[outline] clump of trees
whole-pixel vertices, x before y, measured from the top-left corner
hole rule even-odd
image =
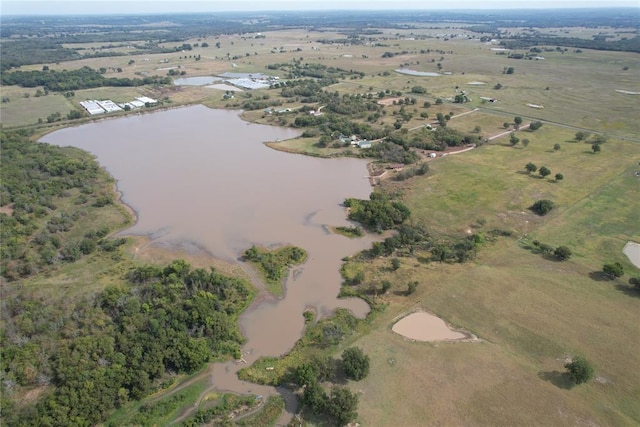
[[[297,385],[303,388],[302,403],[314,413],[329,418],[333,425],[343,426],[356,419],[357,415],[358,396],[343,386],[332,385],[328,395],[321,382],[335,381],[336,372],[335,367],[336,361],[326,359],[314,358],[296,368],[292,379]],[[365,378],[368,374],[370,365],[369,356],[363,353],[359,347],[351,347],[344,350],[342,354],[342,367],[347,378],[358,381]]]
[[[370,200],[366,200],[349,198],[344,201],[344,205],[350,209],[348,219],[359,222],[367,229],[373,231],[381,231],[390,229],[404,222],[410,215],[410,211],[405,205],[398,201],[394,201],[381,193],[377,192],[373,192],[370,196]]]
[[[417,167],[406,168],[396,174],[393,179],[397,181],[403,181],[411,178],[417,175],[420,176],[424,175],[428,172],[429,168],[428,164],[423,162]]]
[[[244,255],[245,259],[256,263],[263,272],[269,282],[277,284],[283,279],[287,271],[290,266],[302,263],[307,258],[307,254],[305,250],[301,248],[293,246],[287,246],[272,251],[258,247],[254,245],[245,251]]]
[[[568,375],[571,380],[576,384],[581,384],[586,383],[592,379],[594,374],[594,368],[584,357],[576,356],[569,362],[565,366]]]
[[[563,260],[568,259],[572,254],[569,248],[562,246],[555,249],[551,246],[535,239],[532,243],[538,252],[542,254],[550,257],[554,257],[559,260]]]

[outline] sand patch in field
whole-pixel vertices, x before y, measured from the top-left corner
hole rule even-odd
[[[625,254],[632,264],[639,268],[640,268],[640,244],[633,242],[629,241],[623,248],[623,253]]]
[[[453,330],[440,318],[424,311],[418,311],[405,316],[393,325],[392,331],[406,338],[413,340],[426,342],[443,341],[478,340],[474,335]]]

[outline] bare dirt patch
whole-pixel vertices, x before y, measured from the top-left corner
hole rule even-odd
[[[14,211],[14,205],[12,204],[7,204],[9,205],[1,206],[0,209],[0,213],[3,213],[9,216],[12,216]]]
[[[640,268],[640,244],[630,241],[625,245],[623,249],[623,253],[625,254],[632,264],[639,268]]]
[[[425,311],[418,311],[405,316],[393,325],[392,331],[406,338],[413,340],[426,342],[443,341],[457,341],[464,340],[477,341],[477,338],[471,334],[458,331],[452,329],[440,318]]]
[[[399,97],[395,97],[393,98],[387,98],[380,100],[377,101],[378,105],[389,106],[394,104],[394,101],[396,104],[399,100],[403,100],[405,98]]]

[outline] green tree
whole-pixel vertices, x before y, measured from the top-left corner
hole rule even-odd
[[[413,281],[407,284],[407,295],[410,295],[414,293],[419,283],[417,281]]]
[[[522,140],[522,143],[525,148],[529,146],[530,140],[526,138]]]
[[[537,166],[531,162],[529,162],[525,167],[526,171],[529,173],[535,172],[537,170]]]
[[[624,268],[622,264],[618,262],[614,262],[616,263],[608,264],[604,264],[602,270],[605,274],[611,278],[611,279],[623,276],[624,272]]]
[[[315,382],[307,385],[304,390],[302,398],[302,403],[309,406],[314,413],[319,414],[325,411],[328,402],[327,401],[328,399],[326,394],[322,388]]]
[[[382,293],[384,294],[388,292],[391,289],[392,285],[390,281],[386,280],[385,279],[382,283]]]
[[[543,123],[539,121],[534,121],[536,122],[532,122],[529,126],[529,128],[531,131],[535,131],[542,127]]]
[[[296,383],[300,386],[311,386],[317,383],[318,374],[317,369],[314,364],[304,364],[297,367],[294,377]]]
[[[577,141],[582,141],[588,139],[590,133],[582,131],[577,131],[574,138]]]
[[[575,356],[570,363],[565,364],[565,367],[570,378],[575,384],[581,384],[586,383],[591,380],[594,374],[594,369],[590,363],[584,358],[579,356]]]
[[[543,178],[551,174],[551,170],[549,169],[545,166],[544,166],[540,168],[538,172],[539,172],[539,175]]]
[[[520,140],[519,139],[515,134],[515,132],[511,132],[510,137],[510,141],[509,141],[511,146],[514,146],[518,144]]]
[[[337,426],[343,426],[356,419],[357,417],[358,396],[345,387],[338,386],[334,386],[331,391],[330,395],[326,401],[326,411],[334,420]]]
[[[401,265],[401,263],[399,259],[397,258],[393,258],[391,261],[391,267],[393,271],[395,271],[399,269]]]
[[[555,176],[555,180],[558,181],[564,180],[563,179],[564,177],[562,173],[557,173]]]
[[[561,149],[561,145],[557,143],[555,145],[554,143],[553,150],[555,151],[559,151]]]
[[[592,148],[593,153],[599,153],[601,151],[601,147],[599,143],[595,142],[597,143],[592,144],[591,148]]]
[[[553,209],[554,205],[552,201],[546,199],[542,199],[535,202],[530,208],[533,211],[539,215],[543,216]]]
[[[361,349],[357,347],[351,347],[344,350],[342,357],[343,368],[345,373],[348,378],[358,381],[364,378],[369,374],[370,364],[369,356],[363,353]]]
[[[554,255],[557,260],[563,261],[567,260],[572,256],[572,252],[568,247],[564,246],[558,246],[554,251]]]
[[[515,116],[514,119],[514,123],[517,129],[518,128],[519,128],[523,122],[523,121],[522,117],[518,116]]]

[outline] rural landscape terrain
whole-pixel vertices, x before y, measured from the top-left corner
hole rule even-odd
[[[0,75],[0,257],[0,424],[8,426],[270,426],[425,426],[559,425],[630,426],[640,425],[640,144],[640,9],[563,10],[244,12],[99,16],[2,16]],[[162,243],[165,223],[148,232],[126,233],[142,215],[104,159],[78,148],[41,142],[63,132],[125,120],[140,121],[196,107],[237,112],[248,125],[284,127],[296,136],[260,141],[260,148],[301,162],[309,156],[327,164],[325,183],[336,173],[327,165],[336,159],[362,159],[361,181],[371,184],[369,199],[350,194],[339,204],[345,223],[322,222],[319,231],[342,259],[331,274],[342,301],[365,300],[368,310],[360,315],[337,304],[330,313],[312,302],[290,315],[304,328],[284,354],[252,354],[243,316],[289,298],[319,257],[316,249],[281,240],[235,242],[229,257],[193,238]],[[220,208],[245,190],[247,200],[277,198],[279,183],[267,186],[257,178],[249,192],[232,180],[210,184],[229,191]],[[189,124],[172,134],[176,162],[192,138]],[[303,223],[308,226],[332,206],[315,206]],[[209,130],[209,141],[225,142],[225,126]],[[162,173],[177,182],[189,171],[172,168]],[[224,169],[226,158],[211,156],[211,169]],[[244,202],[231,215],[250,221]],[[139,162],[139,176],[147,175],[154,164]],[[220,385],[223,372],[234,377],[233,387]],[[302,202],[293,197],[278,210],[283,212]],[[158,187],[153,197],[168,197],[168,190]],[[346,247],[367,248],[342,256]],[[308,166],[299,175],[316,173]]]

